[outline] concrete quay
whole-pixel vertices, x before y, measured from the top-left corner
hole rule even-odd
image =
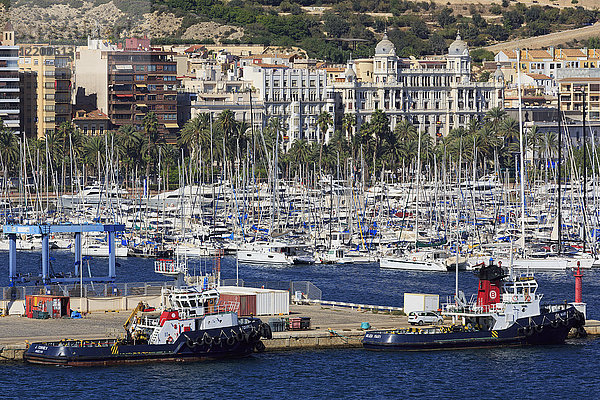
[[[279,351],[305,349],[348,348],[362,348],[361,340],[364,334],[360,327],[362,322],[368,322],[372,329],[392,329],[409,327],[406,316],[395,313],[371,311],[314,305],[290,305],[290,317],[311,317],[311,329],[295,331],[273,332],[273,339],[263,341],[267,351]],[[0,362],[11,362],[20,361],[29,343],[65,339],[94,339],[119,336],[124,332],[122,325],[129,315],[129,311],[95,311],[87,314],[81,319],[52,319],[40,320],[14,316],[0,317]],[[585,328],[589,335],[600,335],[600,321],[587,320]],[[266,322],[274,316],[264,316],[260,319]],[[445,324],[451,324],[448,319]]]
[[[314,305],[290,305],[290,315],[282,316],[260,316],[265,323],[272,317],[311,317],[311,330],[274,332],[272,340],[263,340],[268,351],[319,348],[336,348],[359,347],[364,331],[360,330],[361,322],[368,322],[374,329],[391,329],[409,326],[405,316],[387,312],[379,312]],[[72,339],[95,339],[123,335],[123,324],[131,311],[95,311],[87,313],[82,319],[49,319],[41,320],[15,316],[0,317],[0,361],[20,361],[28,344],[34,342],[59,340],[67,338]]]

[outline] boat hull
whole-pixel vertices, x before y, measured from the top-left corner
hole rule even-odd
[[[258,319],[254,319],[247,324],[231,327],[183,332],[172,344],[146,344],[124,343],[114,339],[107,339],[84,341],[69,341],[38,343],[32,343],[24,354],[24,360],[29,363],[36,364],[80,366],[109,365],[155,362],[185,362],[231,358],[239,358],[248,356],[256,350],[265,350],[260,340],[264,333],[261,329],[262,322]]]
[[[448,270],[445,266],[439,263],[430,261],[410,260],[403,259],[397,258],[391,258],[380,258],[380,268],[389,269],[413,270],[420,271],[426,271],[447,272]]]
[[[518,319],[515,323],[508,328],[500,330],[454,330],[450,328],[443,332],[436,328],[422,329],[413,328],[407,331],[367,331],[363,340],[363,345],[366,349],[375,350],[433,350],[471,348],[483,348],[507,346],[563,344],[571,329],[583,327],[585,321],[582,314],[572,306],[566,309],[559,311],[545,313],[534,317]]]

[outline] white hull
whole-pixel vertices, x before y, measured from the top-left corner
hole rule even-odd
[[[553,258],[527,258],[521,259],[517,258],[513,259],[512,266],[514,268],[535,270],[542,271],[564,271],[568,269],[573,269],[577,268],[577,263],[580,262],[580,268],[591,268],[594,261],[592,258],[570,258],[557,257]],[[510,264],[510,259],[498,259],[496,260],[499,264],[501,262],[504,267],[508,267]]]
[[[82,246],[82,256],[103,257],[109,257],[109,245],[91,245],[89,246]],[[121,246],[115,246],[116,257],[128,257],[128,248]],[[71,247],[71,252],[74,253],[76,248]]]
[[[437,262],[427,261],[413,260],[404,258],[394,257],[384,257],[380,259],[380,268],[393,269],[408,270],[427,271],[446,272],[447,270],[446,266],[441,263]]]
[[[239,263],[260,264],[292,265],[293,261],[283,253],[268,252],[252,250],[238,250],[237,255]]]

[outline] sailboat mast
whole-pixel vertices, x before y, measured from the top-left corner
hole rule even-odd
[[[517,62],[518,96],[518,100],[519,104],[518,108],[519,116],[519,131],[520,153],[520,185],[521,207],[521,225],[522,245],[524,250],[525,244],[525,206],[524,183],[524,171],[525,167],[524,162],[524,152],[523,133],[522,110],[522,93],[520,65],[520,49],[517,49]]]
[[[561,113],[561,98],[560,91],[559,89],[558,102],[558,178],[557,176],[558,184],[558,199],[557,197],[558,204],[557,208],[558,214],[558,228],[557,249],[557,253],[560,254],[562,249],[561,250],[562,220],[562,198],[561,200],[562,192],[561,186],[562,174],[562,164],[562,152]]]
[[[586,220],[587,198],[587,148],[586,144],[587,140],[586,123],[586,93],[585,86],[582,87],[583,101],[583,113],[582,118],[583,140],[583,182],[584,180],[583,189],[583,207],[582,211],[583,227],[583,254],[585,254],[586,248]]]

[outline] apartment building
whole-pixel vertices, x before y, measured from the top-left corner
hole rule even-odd
[[[0,47],[0,118],[3,122],[3,126],[17,133],[21,133],[20,120],[20,95],[18,61],[19,46],[15,46],[14,30],[11,23],[7,22],[2,33]]]
[[[327,71],[319,69],[290,68],[284,65],[262,64],[256,64],[243,67],[243,79],[252,83],[253,91],[259,102],[263,104],[264,110],[263,120],[266,122],[271,118],[275,117],[279,119],[286,132],[284,136],[284,147],[289,148],[294,140],[302,139],[311,142],[328,142],[335,129],[335,124],[330,125],[326,132],[320,132],[317,124],[318,116],[323,112],[328,112],[334,119],[336,111],[336,105],[333,87],[329,86],[327,79]]]
[[[21,76],[21,98],[22,104],[21,123],[26,136],[40,138],[55,131],[62,123],[71,121],[72,111],[72,69],[75,51],[75,46],[51,46],[47,44],[21,44],[19,48],[19,72]]]
[[[159,123],[158,129],[168,143],[175,143],[179,126],[177,119],[177,90],[179,86],[177,75],[177,65],[174,59],[176,53],[138,46],[135,50],[128,49],[135,46],[128,46],[124,49],[98,39],[88,39],[88,46],[77,48],[75,64],[78,106],[82,106],[85,101],[95,101],[98,110],[108,115],[113,129],[125,125],[132,125],[139,129],[143,129],[143,117],[150,112],[155,112]]]

